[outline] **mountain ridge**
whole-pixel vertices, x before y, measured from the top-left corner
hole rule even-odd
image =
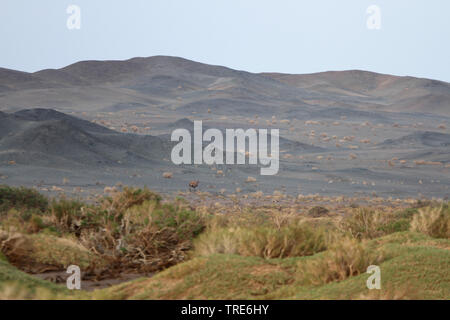
[[[195,105],[223,99],[224,105],[246,103],[282,113],[303,108],[321,108],[343,106],[350,109],[361,110],[404,112],[418,112],[450,116],[450,83],[431,79],[392,75],[360,70],[330,71],[306,74],[264,73],[253,73],[217,65],[206,64],[178,57],[164,56],[135,57],[127,60],[90,60],[77,62],[59,69],[46,69],[30,73],[0,68],[0,103],[6,111],[16,111],[23,108],[39,107],[52,108],[64,111],[74,111],[76,107],[89,110],[114,109],[114,104],[125,104],[149,106],[169,106],[173,108],[188,106],[185,113],[203,111],[204,107]],[[246,111],[245,107],[233,108],[235,112]]]

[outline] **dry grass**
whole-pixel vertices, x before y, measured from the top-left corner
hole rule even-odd
[[[411,222],[411,231],[420,232],[435,238],[450,238],[450,209],[447,207],[441,206],[443,207],[428,207],[419,209],[419,212],[413,218]]]
[[[298,219],[288,215],[272,215],[270,218],[261,216],[261,220],[253,219],[249,224],[245,219],[233,218],[214,219],[210,223],[207,230],[196,239],[194,246],[194,251],[196,255],[205,256],[218,253],[233,254],[238,254],[244,256],[255,256],[268,259],[275,258],[281,258],[310,255],[325,250],[327,246],[327,236],[322,228],[312,228]]]
[[[156,287],[152,289],[157,299],[162,294],[168,297],[229,297],[234,295],[231,291],[221,296],[218,291],[203,285],[204,280],[217,276],[217,281],[235,288],[236,297],[248,297],[248,287],[258,296],[266,294],[270,297],[295,297],[310,294],[310,290],[317,290],[311,297],[319,296],[323,290],[347,284],[350,290],[355,289],[354,283],[365,277],[354,277],[366,272],[368,266],[381,263],[384,277],[399,278],[395,273],[399,266],[404,267],[403,273],[411,271],[410,264],[418,263],[415,254],[419,250],[424,258],[419,262],[427,266],[422,270],[442,272],[434,278],[428,275],[427,283],[418,285],[423,288],[442,279],[449,258],[445,253],[449,240],[433,239],[427,236],[448,238],[449,222],[449,209],[443,203],[410,200],[389,202],[376,198],[361,200],[351,208],[354,198],[329,198],[318,195],[292,197],[280,191],[265,195],[260,191],[252,195],[236,194],[229,196],[196,192],[191,203],[178,198],[162,200],[160,196],[146,189],[118,188],[105,189],[107,195],[90,204],[75,200],[61,199],[52,201],[45,210],[34,210],[33,205],[7,207],[0,216],[0,240],[1,250],[11,263],[23,270],[36,271],[43,267],[61,270],[69,264],[81,265],[83,271],[104,272],[99,277],[125,271],[157,271],[179,264],[164,274],[174,276],[177,269],[181,275],[165,293]],[[401,288],[393,290],[383,285],[383,290],[366,293],[360,291],[349,293],[346,297],[366,299],[392,299],[413,298]],[[34,299],[34,295],[8,284],[0,297]],[[395,258],[401,254],[409,257],[407,263]],[[222,273],[225,262],[230,269],[225,277]],[[427,235],[411,232],[399,232],[410,229]],[[141,295],[149,294],[143,285]],[[337,288],[332,297],[339,297]],[[358,208],[369,205],[371,209]],[[43,291],[39,297],[47,297]],[[0,268],[3,259],[0,255]],[[378,248],[383,248],[385,255]]]
[[[365,208],[358,208],[353,212],[349,214],[341,221],[340,226],[341,230],[349,234],[353,237],[357,239],[372,239],[389,233],[386,227],[394,220],[393,214],[388,212],[375,211]]]
[[[319,259],[309,260],[299,262],[299,267],[298,274],[300,281],[306,284],[316,285],[320,285],[336,281],[342,281],[350,277],[355,276],[366,272],[368,266],[379,264],[383,259],[383,255],[377,250],[368,248],[366,244],[350,238],[344,238],[339,241],[334,243],[330,247]]]
[[[155,271],[175,264],[187,258],[185,252],[191,248],[192,240],[204,227],[204,218],[181,201],[163,204],[160,196],[146,189],[124,188],[122,192],[112,188],[107,196],[99,198],[96,204],[88,204],[75,200],[61,199],[53,201],[46,212],[37,213],[11,209],[0,221],[3,232],[1,240],[2,250],[12,262],[24,269],[35,271],[44,268],[51,270],[59,270],[70,264],[77,264],[84,270],[114,273],[120,270],[130,270]]]
[[[34,234],[30,235],[0,230],[0,238],[1,250],[8,258],[10,262],[21,269],[30,272],[36,273],[53,270],[60,270],[66,268],[72,264],[78,264],[84,271],[95,266],[99,268],[103,266],[100,258],[78,243],[76,239],[62,238],[47,234]]]

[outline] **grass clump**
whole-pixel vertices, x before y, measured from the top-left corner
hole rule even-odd
[[[430,236],[434,238],[450,238],[450,208],[447,206],[442,206],[440,207],[428,207],[419,209],[417,214],[413,216],[411,223],[411,231],[423,233]]]
[[[383,260],[383,256],[379,251],[369,247],[365,244],[351,238],[344,238],[336,243],[332,244],[328,250],[318,259],[303,261],[299,263],[301,282],[314,285],[321,285],[336,281],[342,281],[350,277],[359,275],[366,272],[368,266],[378,264]]]
[[[354,238],[359,239],[372,239],[396,232],[408,230],[409,226],[409,219],[398,216],[390,212],[386,212],[376,211],[365,208],[359,208],[354,211],[345,217],[343,219],[340,224],[340,229]]]
[[[87,206],[81,202],[76,200],[69,200],[65,198],[61,198],[53,201],[50,207],[50,224],[57,228],[59,232],[75,233],[78,234],[81,228],[92,224],[92,215],[87,214],[87,212],[83,209]]]
[[[161,200],[161,196],[153,192],[146,188],[142,189],[138,188],[124,187],[122,191],[113,192],[112,196],[102,198],[100,201],[100,206],[102,210],[108,213],[108,219],[115,221],[121,221],[126,210],[135,206],[143,204],[146,201],[155,201],[158,205]]]
[[[2,252],[7,256],[10,263],[27,272],[38,273],[43,271],[60,270],[67,268],[71,264],[79,265],[84,270],[88,269],[96,265],[101,266],[101,259],[80,244],[76,239],[64,238],[43,233],[31,234],[31,235],[19,233],[8,232],[0,230],[0,243]]]
[[[248,230],[242,234],[240,245],[239,254],[246,256],[257,256],[265,258],[280,258],[306,256],[322,251],[326,249],[326,242],[325,233],[321,230],[315,230],[305,225],[300,224],[296,225],[283,227],[279,229],[264,227]]]
[[[209,255],[218,253],[237,254],[244,256],[252,256],[261,257],[267,259],[306,256],[325,250],[327,245],[326,237],[324,231],[320,229],[316,230],[304,224],[299,224],[285,226],[278,228],[270,226],[264,226],[229,228],[224,228],[217,230],[212,230],[201,235],[195,242],[195,252],[199,255]]]

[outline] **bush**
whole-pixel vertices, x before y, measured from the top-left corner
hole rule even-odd
[[[227,228],[223,228],[214,230],[214,232],[208,231],[200,235],[194,242],[194,254],[200,256],[207,256],[215,254],[238,254],[239,245],[239,241],[237,239],[236,233],[239,232],[234,229]]]
[[[339,241],[331,245],[329,249],[316,259],[304,260],[299,262],[298,274],[302,283],[314,285],[320,285],[335,281],[341,281],[353,276],[356,276],[367,271],[367,267],[371,265],[375,265],[379,263],[383,260],[383,255],[379,251],[368,248],[365,244],[355,239],[348,238],[344,238]]]
[[[78,264],[83,271],[94,265],[100,266],[101,262],[97,256],[81,245],[74,239],[58,237],[49,234],[41,233],[30,235],[0,231],[0,243],[2,243],[2,251],[10,262],[22,270],[34,273],[39,273],[43,270],[60,270],[66,268],[72,264]]]
[[[418,212],[416,208],[410,208],[393,213],[374,212],[367,209],[361,209],[358,211],[347,217],[342,221],[341,226],[344,230],[349,232],[354,237],[358,239],[367,238],[365,239],[370,239],[398,232],[408,231],[410,228],[410,223],[414,215]]]
[[[36,233],[41,231],[47,227],[44,221],[45,216],[42,212],[31,209],[16,209],[12,208],[5,214],[3,216],[0,223],[0,228],[3,230],[25,233]]]
[[[67,232],[73,232],[81,226],[82,221],[81,221],[83,213],[82,210],[84,204],[78,201],[74,200],[70,200],[64,198],[53,201],[50,209],[54,224],[62,231]]]
[[[204,222],[202,217],[194,211],[189,210],[181,207],[177,207],[170,204],[166,204],[155,210],[152,214],[152,219],[155,224],[161,229],[166,228],[173,228],[177,234],[181,239],[191,239],[198,235],[204,228]]]
[[[358,209],[351,214],[345,217],[341,222],[341,228],[343,231],[348,233],[353,237],[357,239],[371,239],[385,235],[394,232],[396,228],[400,228],[401,226],[392,225],[396,220],[392,213],[385,213],[362,208],[363,209]]]
[[[183,206],[168,204],[162,205],[154,200],[152,201],[147,201],[140,205],[129,208],[125,213],[122,225],[126,226],[123,233],[128,234],[145,229],[152,229],[156,230],[171,229],[181,239],[191,239],[199,234],[204,228],[205,223],[203,218],[201,215],[194,211],[189,210]]]
[[[152,200],[129,208],[124,215],[119,235],[116,238],[118,245],[115,249],[119,249],[123,257],[126,261],[141,261],[143,270],[149,271],[164,268],[175,264],[186,259],[185,251],[191,249],[193,238],[197,236],[204,228],[205,224],[204,219],[201,215],[194,211],[189,210],[183,206],[166,204],[161,205],[158,200]]]
[[[0,186],[0,214],[6,212],[11,208],[22,209],[33,209],[40,212],[44,212],[48,206],[48,202],[46,198],[35,190],[27,188],[21,187],[18,188],[6,186]]]
[[[411,224],[411,231],[420,232],[435,238],[450,238],[450,209],[446,206],[432,208],[432,207],[423,208],[419,209],[418,214],[414,215]]]
[[[297,224],[278,228],[267,226],[242,227],[238,228],[225,228],[217,230],[211,230],[199,236],[195,243],[195,253],[199,255],[208,255],[217,253],[236,254],[244,256],[256,256],[268,259],[273,258],[279,258],[294,257],[312,255],[326,249],[326,242],[325,232],[320,229],[315,230],[303,224]]]
[[[74,242],[80,244],[94,254],[110,264],[111,269],[117,267],[123,269],[131,268],[146,271],[155,271],[177,263],[185,259],[185,252],[192,247],[192,240],[205,228],[205,220],[203,215],[191,210],[185,202],[178,200],[168,204],[161,204],[161,196],[146,189],[129,188],[125,187],[122,191],[113,191],[110,196],[99,198],[96,204],[87,204],[80,201],[63,198],[53,200],[49,208],[45,213],[37,214],[33,211],[18,208],[11,209],[1,222],[3,229],[23,234],[32,233],[38,236],[70,236]],[[16,245],[14,250],[18,259],[24,256],[30,256],[30,252],[19,252]]]
[[[242,233],[241,242],[239,251],[241,255],[253,256],[257,256],[265,258],[278,258],[306,256],[322,251],[326,249],[325,234],[321,231],[316,231],[311,228],[304,225],[286,226],[278,230],[278,229],[266,227],[260,227],[250,231]]]
[[[388,223],[384,225],[380,226],[379,230],[385,235],[393,233],[398,232],[408,231],[410,227],[410,219],[406,218],[400,218],[402,219],[395,220]]]
[[[121,221],[126,210],[134,206],[143,204],[146,201],[154,201],[159,204],[161,196],[145,188],[144,189],[136,188],[124,187],[123,191],[119,192],[114,192],[111,197],[106,197],[100,200],[100,205],[101,209],[108,213],[109,218],[116,222]]]

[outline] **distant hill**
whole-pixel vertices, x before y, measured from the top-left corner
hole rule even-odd
[[[140,136],[132,134],[125,134],[113,131],[93,123],[70,116],[53,110],[43,109],[34,109],[32,110],[24,110],[10,114],[1,113],[0,118],[0,160],[11,161],[26,165],[36,165],[54,167],[61,167],[84,166],[92,169],[103,166],[120,166],[124,164],[131,167],[135,165],[149,165],[159,162],[163,157],[168,155],[170,146],[159,138],[150,136]]]
[[[82,61],[60,69],[50,69],[29,73],[5,69],[0,69],[0,104],[3,111],[15,111],[25,108],[43,107],[66,111],[108,112],[146,110],[157,107],[175,111],[182,115],[210,110],[211,114],[238,114],[253,115],[276,114],[282,116],[312,117],[311,113],[331,108],[340,108],[345,112],[353,110],[372,112],[384,111],[399,112],[427,113],[450,116],[450,87],[449,83],[434,80],[393,76],[358,70],[329,72],[301,75],[294,74],[264,73],[258,74],[235,70],[226,67],[204,64],[176,57],[156,56],[145,58],[135,58],[123,61]]]
[[[350,104],[352,101],[361,101],[369,110],[371,104],[375,104],[378,110],[404,112],[420,112],[450,115],[450,84],[446,82],[434,80],[410,77],[402,77],[357,70],[352,70],[348,71],[334,71],[300,75],[294,74],[266,73],[264,75],[295,87],[322,94],[328,93],[332,97],[344,97],[348,99]],[[333,103],[326,99],[322,103]]]

